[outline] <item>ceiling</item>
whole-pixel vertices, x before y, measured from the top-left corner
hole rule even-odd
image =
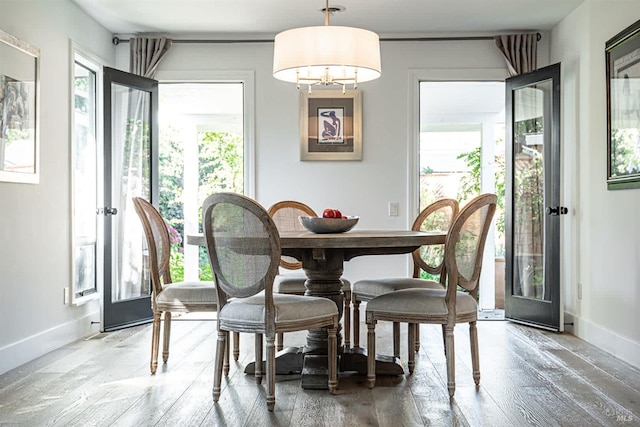
[[[271,38],[280,31],[303,26],[324,25],[322,10],[326,0],[72,0],[97,21],[116,35],[128,35],[140,33],[162,34],[176,39],[201,37],[225,39]],[[343,6],[347,10],[333,14],[330,24],[365,28],[378,33],[382,37],[403,37],[469,35],[486,35],[522,31],[548,31],[585,0],[335,0],[330,2],[329,6]]]

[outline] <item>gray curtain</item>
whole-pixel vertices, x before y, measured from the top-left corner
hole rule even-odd
[[[142,76],[152,78],[156,73],[159,63],[166,55],[172,44],[172,40],[163,37],[157,38],[135,37],[130,39],[130,72]]]
[[[514,76],[532,71],[537,68],[537,51],[538,33],[523,34],[499,35],[494,37],[496,45],[506,60],[508,71],[510,76]]]

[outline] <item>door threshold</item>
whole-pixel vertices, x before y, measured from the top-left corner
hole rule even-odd
[[[478,310],[478,320],[505,320],[505,313],[504,309],[495,309],[491,310]]]

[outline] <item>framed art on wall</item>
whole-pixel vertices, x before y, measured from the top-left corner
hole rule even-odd
[[[607,174],[607,183],[608,189],[640,188],[640,21],[638,21],[608,41],[605,47],[606,67],[607,105],[607,145],[608,149]]]
[[[301,92],[301,113],[300,122],[301,138],[300,145],[301,160],[362,160],[362,127],[361,94],[359,90],[327,90],[318,90],[311,93]]]
[[[25,42],[5,32],[0,29],[0,181],[23,183],[39,183],[39,165],[38,160],[39,154],[38,115],[39,93],[39,50]]]

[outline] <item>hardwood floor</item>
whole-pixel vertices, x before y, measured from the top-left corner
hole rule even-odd
[[[264,385],[257,386],[252,378],[243,374],[243,366],[253,359],[253,337],[242,335],[240,361],[232,364],[228,380],[224,380],[220,403],[213,404],[211,396],[215,342],[215,323],[211,321],[179,320],[172,323],[171,353],[168,363],[160,366],[155,376],[149,374],[150,324],[96,336],[66,346],[0,376],[0,425],[52,426],[174,426],[178,425],[263,426],[551,426],[640,426],[640,371],[569,334],[556,334],[502,321],[479,321],[481,387],[476,391],[471,375],[467,327],[456,327],[456,397],[450,404],[446,389],[446,367],[439,327],[425,324],[420,328],[422,348],[416,356],[416,369],[413,375],[379,378],[376,388],[368,390],[364,376],[346,375],[341,376],[337,395],[301,389],[299,376],[279,377],[276,386],[276,405],[274,413],[268,413],[264,399]],[[377,329],[379,353],[391,353],[391,327],[381,322]],[[304,333],[285,334],[285,345],[304,344]]]

